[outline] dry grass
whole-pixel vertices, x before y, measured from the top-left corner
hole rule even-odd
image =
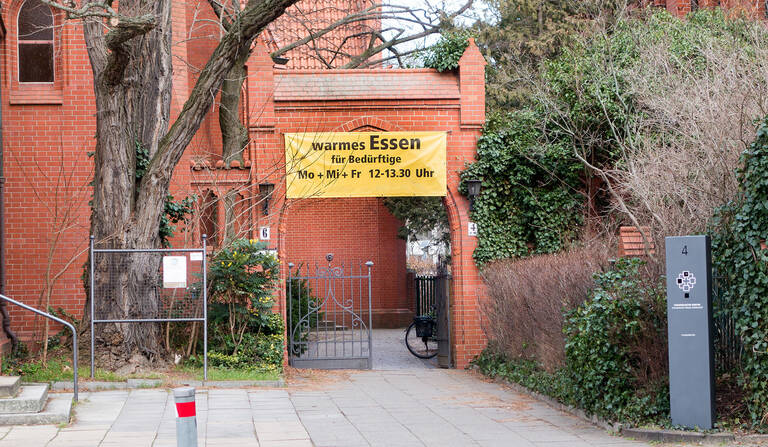
[[[490,264],[483,269],[483,277],[488,287],[490,299],[482,305],[486,320],[486,329],[488,338],[510,358],[524,358],[537,360],[550,373],[564,364],[563,312],[574,308],[584,301],[593,283],[592,275],[606,267],[608,260],[608,244],[594,244],[585,248],[579,248],[557,254],[537,256],[521,260],[501,260]]]

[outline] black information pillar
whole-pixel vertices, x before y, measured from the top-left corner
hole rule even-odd
[[[691,428],[712,429],[715,420],[714,367],[712,340],[712,313],[710,241],[708,236],[666,237],[666,253],[667,297],[671,416],[673,424]]]

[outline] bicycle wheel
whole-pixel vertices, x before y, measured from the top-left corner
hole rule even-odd
[[[408,349],[414,356],[424,359],[428,359],[437,355],[438,351],[437,341],[434,335],[431,337],[418,337],[416,333],[415,323],[411,323],[406,332],[405,342]]]

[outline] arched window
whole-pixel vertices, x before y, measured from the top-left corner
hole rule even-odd
[[[18,19],[18,53],[19,83],[54,83],[54,26],[53,14],[50,8],[39,0],[26,0],[19,10]]]

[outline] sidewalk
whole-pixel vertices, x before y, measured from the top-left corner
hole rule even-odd
[[[200,446],[284,446],[429,446],[612,447],[649,445],[612,436],[592,426],[497,384],[486,382],[476,375],[463,371],[432,369],[418,370],[302,373],[285,389],[214,389],[197,391],[197,406]],[[134,390],[83,393],[72,424],[62,428],[54,426],[29,427],[17,426],[0,428],[0,446],[46,447],[127,446],[176,446],[173,396],[165,389]]]

